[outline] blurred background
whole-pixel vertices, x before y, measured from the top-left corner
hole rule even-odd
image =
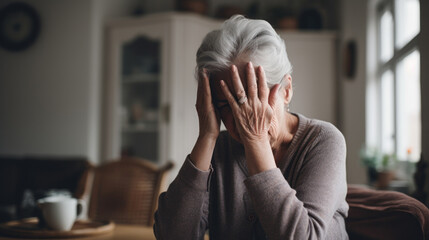
[[[394,181],[382,186],[409,192],[429,187],[414,184],[414,174],[420,168],[419,176],[429,175],[429,169],[416,164],[423,156],[427,162],[429,158],[429,93],[429,59],[429,18],[423,13],[429,11],[429,2],[416,0],[265,0],[157,0],[30,0],[24,1],[0,0],[0,154],[2,161],[12,165],[13,161],[46,158],[50,159],[81,158],[96,166],[128,156],[143,158],[161,167],[172,161],[174,165],[167,183],[172,180],[191,149],[198,134],[198,119],[195,111],[196,81],[194,77],[196,51],[205,34],[219,27],[222,21],[234,14],[265,19],[271,23],[285,41],[293,67],[294,96],[290,111],[331,122],[341,130],[347,141],[347,175],[349,183],[370,185],[379,183],[376,178],[383,172],[395,172]],[[11,188],[10,179],[3,177],[2,182]]]

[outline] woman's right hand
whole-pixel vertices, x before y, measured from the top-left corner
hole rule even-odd
[[[208,171],[210,167],[211,160],[216,141],[220,131],[220,118],[212,102],[212,98],[209,80],[206,73],[205,68],[202,74],[200,74],[198,81],[198,87],[196,105],[196,109],[198,114],[199,120],[199,136],[190,155],[190,159],[197,168],[204,171]]]
[[[212,98],[210,86],[208,77],[205,69],[202,70],[204,71],[200,74],[198,82],[198,87],[196,105],[196,109],[198,114],[199,120],[199,138],[205,138],[207,137],[211,139],[217,139],[220,131],[220,119],[219,115],[212,102]]]

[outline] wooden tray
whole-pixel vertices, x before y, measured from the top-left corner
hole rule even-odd
[[[9,236],[13,237],[28,238],[66,238],[87,237],[92,236],[99,235],[111,232],[114,228],[114,223],[110,221],[83,221],[77,220],[70,231],[61,231],[45,229],[41,229],[38,225],[38,218],[29,218],[17,221],[12,221],[0,224],[0,234]]]

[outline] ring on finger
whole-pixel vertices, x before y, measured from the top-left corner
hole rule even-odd
[[[238,103],[241,105],[245,103],[247,101],[247,97],[245,96],[241,97],[239,100],[238,98]]]

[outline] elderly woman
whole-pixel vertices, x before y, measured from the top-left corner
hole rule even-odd
[[[177,177],[159,199],[159,207],[155,217],[154,231],[157,239],[202,239],[208,229],[211,239],[348,239],[344,219],[347,215],[348,205],[345,200],[347,189],[345,167],[346,146],[343,136],[332,124],[289,112],[288,107],[293,95],[291,69],[284,43],[269,24],[262,20],[250,20],[240,16],[234,16],[223,24],[220,30],[213,31],[206,36],[197,53],[197,71],[199,80],[196,106],[199,118],[199,136],[192,151],[185,161]],[[227,132],[220,132],[220,121],[224,122]]]

